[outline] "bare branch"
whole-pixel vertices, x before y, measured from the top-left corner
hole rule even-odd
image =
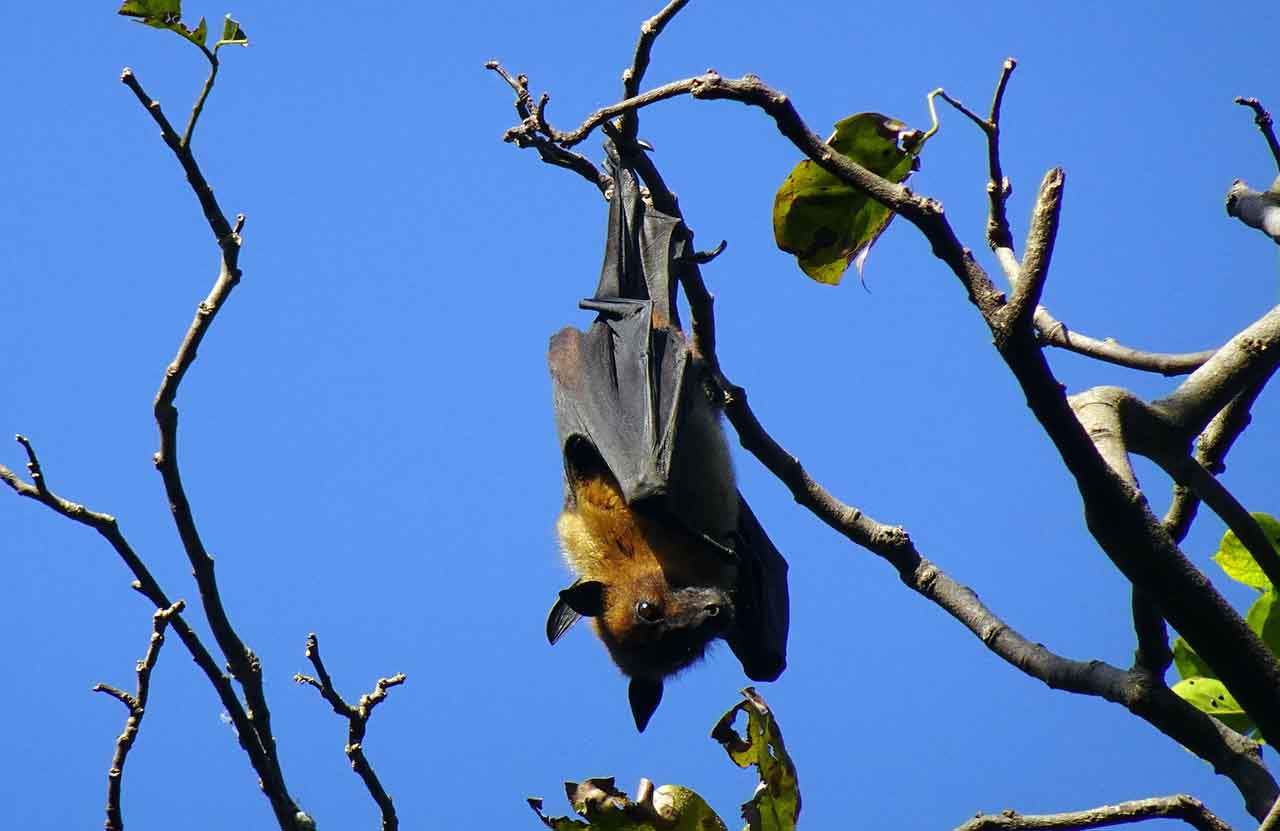
[[[1277,139],[1272,116],[1262,105],[1257,98],[1249,97],[1236,97],[1233,103],[1250,108],[1255,114],[1255,122],[1265,139],[1279,170],[1280,170],[1280,143]]]
[[[1043,305],[1035,311],[1035,322],[1040,343],[1062,349],[1124,367],[1171,376],[1189,374],[1203,365],[1218,350],[1208,350],[1192,353],[1158,353],[1139,350],[1122,345],[1111,339],[1100,340],[1071,330],[1051,314]]]
[[[1185,486],[1211,508],[1235,534],[1273,585],[1280,585],[1280,555],[1254,517],[1214,475],[1189,455],[1161,456],[1155,460],[1178,483]]]
[[[544,162],[574,171],[595,186],[602,194],[607,195],[613,181],[586,157],[560,147],[548,138],[539,134],[529,91],[527,77],[523,75],[513,77],[496,61],[487,61],[485,67],[499,74],[516,93],[515,107],[523,122],[531,124],[534,129],[521,129],[509,130],[503,140],[511,142],[522,148],[534,147]]]
[[[160,649],[164,641],[164,631],[171,619],[184,609],[185,601],[179,600],[167,608],[157,609],[153,616],[153,628],[148,647],[143,659],[136,664],[137,681],[135,693],[131,695],[109,685],[97,684],[92,690],[107,694],[123,703],[129,712],[125,727],[117,740],[108,776],[108,793],[105,828],[109,831],[123,831],[124,826],[121,810],[121,791],[123,770],[142,723],[149,695],[151,673],[157,662]]]
[[[188,148],[197,122],[202,112],[207,99],[214,85],[219,67],[219,61],[215,53],[201,45],[201,49],[210,63],[210,71],[194,105],[180,142],[181,147]]]
[[[624,87],[623,98],[630,98],[639,94],[639,87],[648,68],[652,48],[657,38],[673,17],[688,4],[688,0],[672,0],[663,9],[642,24],[631,66],[623,74],[622,78]],[[623,142],[630,144],[636,140],[638,131],[638,115],[634,110],[623,115],[619,128]]]
[[[206,618],[231,672],[242,687],[251,717],[250,724],[263,754],[262,787],[282,828],[292,828],[300,811],[289,794],[277,754],[269,710],[263,689],[260,659],[242,642],[225,612],[214,573],[214,563],[201,540],[181,478],[177,457],[178,411],[174,404],[180,383],[196,357],[198,348],[212,323],[242,276],[238,264],[244,216],[237,217],[234,228],[225,217],[187,144],[176,135],[157,103],[148,97],[132,71],[125,69],[121,78],[160,126],[163,139],[178,159],[212,229],[221,253],[219,273],[211,292],[199,306],[173,361],[168,366],[153,405],[160,436],[160,446],[154,461],[162,477],[175,524],[193,570]],[[193,128],[198,111],[194,111],[188,128]]]
[[[59,514],[96,530],[114,549],[135,577],[133,588],[147,598],[155,608],[167,609],[174,605],[120,531],[114,516],[94,511],[56,495],[49,488],[32,445],[24,436],[17,436],[29,456],[28,466],[37,484],[27,483],[6,467],[0,464],[0,478],[20,495],[42,503]],[[215,690],[234,727],[241,746],[245,750],[256,773],[265,780],[269,767],[252,725],[230,682],[195,632],[178,612],[171,615],[170,624]]]
[[[381,828],[385,831],[395,831],[398,827],[398,819],[392,799],[386,792],[365,756],[362,744],[373,709],[386,699],[390,688],[403,684],[406,680],[404,673],[377,680],[374,691],[361,697],[357,706],[348,705],[336,689],[320,655],[316,633],[310,633],[307,638],[305,654],[315,669],[316,677],[295,673],[294,681],[315,688],[339,716],[348,719],[348,739],[345,750],[354,770],[361,779],[381,812]]]
[[[1272,309],[1232,338],[1168,396],[1154,402],[1151,406],[1190,437],[1202,431],[1214,416],[1239,394],[1274,373],[1280,362],[1280,306]]]
[[[1262,821],[1257,831],[1280,831],[1280,799],[1277,799],[1266,816]]]
[[[1007,333],[1030,327],[1043,290],[1058,229],[1065,175],[1061,168],[1054,168],[1047,173],[1042,182],[1032,216],[1020,273],[1009,305],[1002,311],[999,329]]]
[[[1006,210],[1007,200],[1012,194],[1012,187],[1008,178],[1003,175],[999,149],[1000,115],[1004,94],[1011,76],[1017,64],[1011,56],[1003,62],[1001,74],[994,92],[989,115],[984,119],[944,92],[940,93],[941,97],[976,124],[984,133],[987,139],[989,181],[986,187],[990,204],[987,230],[987,242],[998,257],[1004,255],[1016,262],[1016,258],[1013,254],[1013,241]]]
[[[1279,175],[1267,191],[1255,191],[1241,179],[1234,180],[1226,194],[1225,207],[1228,216],[1239,219],[1243,223],[1262,232],[1280,245],[1280,177]]]
[[[1042,815],[1022,815],[1012,811],[991,815],[979,815],[958,827],[955,831],[1023,831],[1101,828],[1153,819],[1180,819],[1200,831],[1231,831],[1231,827],[1211,812],[1198,800],[1188,795],[1182,794],[1103,806],[1081,811]]]
[[[121,75],[121,80],[135,95],[160,128],[162,138],[178,158],[199,201],[205,216],[220,246],[226,247],[233,244],[231,227],[217,204],[212,191],[190,152],[173,128],[161,109],[159,102],[152,99],[145,93],[131,69],[125,68]],[[238,248],[238,241],[233,242]]]

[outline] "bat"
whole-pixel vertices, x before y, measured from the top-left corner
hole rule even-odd
[[[628,698],[637,729],[642,733],[662,699],[664,680],[699,661],[715,639],[726,639],[748,678],[772,682],[784,671],[789,615],[787,566],[736,487],[727,444],[708,382],[707,367],[681,329],[676,301],[679,269],[693,267],[691,234],[680,220],[644,203],[634,172],[623,165],[610,142],[608,167],[614,181],[604,262],[596,294],[578,305],[598,314],[585,333],[570,326],[552,336],[548,358],[553,383],[556,424],[564,466],[565,503],[556,526],[564,557],[577,580],[559,593],[546,622],[547,639],[554,645],[580,617],[589,617],[616,666],[629,678]]]

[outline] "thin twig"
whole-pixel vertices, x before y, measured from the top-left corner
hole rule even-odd
[[[143,658],[136,665],[137,684],[135,692],[131,695],[111,686],[99,683],[92,688],[96,692],[102,692],[122,702],[129,712],[124,730],[117,739],[108,775],[108,792],[105,828],[109,831],[123,831],[124,826],[121,810],[121,789],[124,766],[141,727],[149,695],[151,673],[155,666],[164,640],[164,632],[171,618],[180,613],[184,607],[184,601],[179,600],[170,606],[157,610],[153,615],[153,626],[148,648]]]
[[[979,815],[958,827],[955,831],[1035,831],[1039,829],[1051,829],[1055,830],[1101,828],[1153,819],[1180,819],[1200,831],[1231,831],[1231,827],[1211,812],[1198,800],[1188,795],[1181,794],[1102,806],[1086,810],[1044,815],[1024,815],[1011,811],[1005,811],[999,814]]]
[[[361,697],[357,706],[348,705],[336,689],[320,655],[316,633],[310,633],[307,638],[305,654],[315,669],[316,677],[295,673],[294,682],[311,686],[317,690],[338,715],[348,719],[348,739],[345,750],[354,770],[361,779],[381,812],[381,828],[385,831],[395,831],[398,827],[398,819],[392,799],[385,791],[363,751],[363,743],[368,721],[375,707],[387,698],[389,689],[405,683],[406,677],[404,673],[377,680],[374,691]]]
[[[197,122],[215,82],[219,67],[219,62],[216,53],[201,45],[201,49],[210,63],[210,71],[194,105],[180,142],[182,148],[188,148]]]
[[[221,251],[219,274],[207,298],[200,304],[173,361],[168,366],[154,402],[154,411],[160,435],[160,446],[154,462],[162,477],[174,520],[195,576],[206,618],[230,670],[243,689],[254,732],[263,754],[262,787],[282,828],[292,828],[300,813],[286,786],[271,727],[271,718],[263,687],[260,659],[239,638],[224,609],[214,571],[214,562],[202,542],[182,482],[177,457],[178,412],[174,402],[183,377],[196,358],[199,345],[242,275],[238,265],[244,216],[237,216],[234,228],[221,210],[188,145],[176,134],[158,104],[146,94],[133,72],[126,68],[121,77],[160,127],[162,137],[182,166]],[[194,110],[188,127],[193,127],[198,113]]]
[[[999,151],[1000,117],[1004,95],[1013,72],[1017,65],[1016,61],[1011,57],[1005,59],[993,96],[989,115],[984,119],[945,92],[939,92],[942,98],[975,123],[984,133],[987,140],[989,180],[987,186],[989,202],[989,212],[987,228],[987,240],[990,247],[999,255],[1003,252],[1008,252],[1008,256],[1013,257],[1013,239],[1007,215],[1007,200],[1012,194],[1012,187],[1008,178],[1003,175]]]
[[[61,515],[95,530],[112,546],[134,576],[133,588],[149,600],[154,608],[168,608],[173,605],[145,564],[125,538],[113,516],[95,511],[57,495],[50,490],[32,444],[26,437],[20,435],[15,438],[26,450],[33,483],[27,483],[5,466],[0,465],[0,478],[20,495],[37,501]],[[195,632],[180,614],[176,613],[171,616],[170,624],[215,690],[234,727],[240,743],[245,750],[256,773],[263,778],[270,768],[249,719],[228,678]]]
[[[1255,115],[1255,123],[1264,136],[1278,169],[1280,169],[1280,142],[1277,138],[1274,128],[1274,122],[1272,116],[1263,106],[1257,98],[1249,97],[1235,97],[1234,103],[1252,109]]]
[[[677,13],[687,5],[688,0],[672,0],[663,9],[642,24],[631,66],[623,72],[623,99],[630,98],[638,94],[639,88],[649,64],[653,45],[665,27]],[[634,110],[623,115],[619,127],[623,143],[629,143],[636,141],[638,130],[638,115]]]
[[[1036,309],[1035,322],[1040,343],[1123,367],[1170,376],[1184,375],[1195,371],[1218,351],[1214,349],[1191,353],[1162,353],[1140,350],[1125,346],[1110,338],[1100,340],[1072,330],[1052,315],[1043,305]]]
[[[611,179],[586,157],[560,147],[544,136],[539,136],[526,76],[513,77],[496,61],[487,61],[485,67],[498,74],[516,93],[515,107],[523,122],[529,122],[535,129],[508,130],[504,137],[504,141],[511,141],[519,147],[534,147],[544,162],[576,172],[607,196],[612,183]]]

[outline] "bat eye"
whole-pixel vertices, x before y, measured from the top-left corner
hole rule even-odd
[[[663,616],[660,608],[656,605],[647,601],[641,601],[636,604],[635,611],[637,616],[642,620],[650,623],[654,623],[662,619]]]
[[[704,609],[705,615],[710,618],[718,616],[720,614],[721,608],[718,604],[709,604]]]

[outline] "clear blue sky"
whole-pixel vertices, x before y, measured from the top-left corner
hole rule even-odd
[[[187,16],[237,14],[254,45],[229,54],[194,144],[226,211],[247,213],[242,281],[179,394],[182,468],[232,616],[262,660],[292,792],[324,829],[373,827],[376,813],[342,754],[346,728],[310,690],[293,686],[307,632],[316,631],[340,689],[353,698],[393,671],[410,676],[375,717],[365,747],[409,827],[536,828],[523,797],[543,794],[561,812],[561,780],[612,774],[630,791],[640,776],[697,787],[731,823],[753,784],[705,735],[746,681],[727,648],[673,684],[647,733],[634,733],[621,678],[585,629],[548,648],[542,620],[565,576],[552,531],[562,492],[544,348],[553,330],[590,319],[575,306],[597,277],[606,206],[584,182],[500,141],[514,117],[509,90],[481,64],[495,57],[553,95],[549,116],[564,128],[613,98],[650,2],[403,4],[358,17],[335,5],[244,1],[234,8],[187,2]],[[1045,302],[1070,327],[1171,352],[1215,346],[1277,302],[1277,248],[1224,215],[1223,194],[1236,176],[1265,186],[1275,168],[1238,95],[1256,95],[1280,112],[1273,38],[1280,15],[1275,3],[1200,4],[838,4],[781,13],[782,3],[693,3],[658,44],[649,78],[655,83],[703,72],[756,73],[787,92],[818,133],[852,111],[879,110],[924,127],[926,91],[940,85],[973,106],[985,106],[1005,55],[1020,59],[1006,102],[1005,157],[1019,237],[1039,178],[1053,164],[1067,169],[1064,217]],[[718,300],[722,362],[774,435],[838,496],[911,532],[922,550],[1028,637],[1070,657],[1129,665],[1133,648],[1126,585],[1084,531],[1078,497],[959,287],[910,227],[895,224],[870,256],[866,293],[852,280],[837,290],[810,283],[770,239],[772,194],[799,155],[756,110],[680,99],[646,112],[641,126],[702,245],[728,238],[728,251],[704,272]],[[117,75],[127,64],[175,119],[185,114],[205,72],[201,56],[175,36],[128,23],[104,3],[30,4],[7,21],[0,213],[6,276],[0,306],[0,434],[28,433],[61,494],[114,514],[172,595],[196,599],[150,458],[156,443],[149,401],[216,269],[216,249],[177,165]],[[1055,811],[1186,790],[1244,828],[1242,801],[1210,768],[1116,706],[1051,691],[1005,666],[949,618],[902,586],[890,568],[809,517],[751,458],[739,454],[740,485],[793,568],[790,669],[761,691],[776,710],[799,768],[806,828],[862,827],[950,828],[978,810]],[[0,795],[10,828],[95,827],[101,820],[105,774],[124,708],[88,690],[98,680],[131,687],[152,612],[96,534],[0,492],[1,610],[9,701]],[[125,777],[125,820],[132,827],[269,827],[273,820],[215,697],[173,637],[154,676],[153,701]],[[985,153],[974,127],[949,110],[912,186],[942,199],[957,230],[985,261]],[[1280,404],[1271,390],[1230,460],[1226,481],[1249,508],[1279,512]],[[1050,360],[1071,389],[1118,382],[1154,397],[1172,383],[1054,353]],[[1185,547],[1222,584],[1208,560],[1223,527],[1205,511]],[[1138,471],[1158,511],[1168,502],[1164,475],[1145,465]],[[22,467],[17,444],[0,446],[0,462]]]

